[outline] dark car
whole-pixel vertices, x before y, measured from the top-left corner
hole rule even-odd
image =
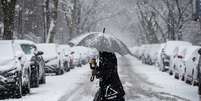
[[[40,83],[41,84],[45,84],[46,82],[45,69],[44,71],[45,66],[45,62],[42,56],[43,54],[43,52],[42,51],[38,51],[37,47],[34,42],[29,41],[25,40],[18,40],[14,42],[18,43],[25,54],[27,58],[31,63],[30,65],[31,69],[31,75],[30,77],[31,87],[38,87]]]

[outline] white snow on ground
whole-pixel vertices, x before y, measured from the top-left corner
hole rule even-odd
[[[180,97],[185,98],[191,101],[200,101],[200,98],[198,94],[197,95],[198,89],[198,87],[189,85],[184,82],[180,80],[175,79],[174,77],[169,75],[168,73],[159,71],[157,67],[153,66],[145,65],[140,62],[142,61],[139,61],[135,58],[128,56],[129,59],[132,60],[133,66],[133,71],[134,71],[140,75],[147,79],[147,81],[154,84],[155,86],[156,87],[152,87],[151,86],[152,90],[157,90],[155,91],[161,92],[175,96],[176,96]]]
[[[32,88],[31,90],[31,94],[24,96],[20,99],[6,99],[3,101],[58,101],[64,94],[73,92],[74,89],[77,88],[78,84],[82,82],[86,82],[85,80],[87,79],[89,81],[87,76],[90,72],[89,71],[89,67],[90,66],[86,65],[80,68],[76,68],[68,72],[63,75],[59,76],[47,76],[47,80],[46,84],[42,85],[41,84],[39,88]]]

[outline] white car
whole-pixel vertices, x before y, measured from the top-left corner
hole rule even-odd
[[[191,46],[193,45],[189,42],[183,41],[169,41],[164,44],[164,48],[162,50],[161,55],[163,63],[163,67],[160,67],[162,71],[166,71],[170,69],[169,68],[172,64],[171,65],[172,61],[172,58],[174,54],[174,51],[177,47],[182,46]]]
[[[168,71],[172,71],[172,73],[173,73],[175,78],[179,79],[184,80],[184,76],[186,71],[186,67],[184,62],[184,58],[185,58],[187,54],[186,55],[187,49],[191,46],[179,46],[176,54],[174,57],[174,63],[173,68]]]
[[[160,53],[158,51],[160,47],[160,44],[152,44],[150,48],[151,49],[147,49],[149,50],[148,57],[148,64],[152,65],[156,63],[158,53]]]
[[[149,50],[148,50],[150,46],[151,45],[145,44],[147,45],[142,45],[140,51],[140,55],[139,53],[140,57],[141,61],[142,59],[142,63],[146,63],[146,58],[147,60]]]
[[[14,43],[14,41],[12,40],[7,40],[5,41],[1,40],[0,43],[0,81],[0,92],[3,93],[8,92],[5,94],[10,94],[15,97],[17,98],[21,98],[22,96],[22,94],[30,93],[30,63],[31,62],[27,61],[26,57],[21,50],[19,45]]]
[[[188,48],[186,54],[186,55],[184,59],[185,64],[186,66],[185,81],[188,82],[193,83],[191,84],[198,83],[197,77],[198,73],[197,69],[198,67],[199,60],[200,54],[199,56],[198,51],[201,47],[199,46],[192,46]]]
[[[43,59],[44,57],[45,63],[45,72],[48,73],[55,73],[56,75],[60,75],[64,73],[63,58],[62,60],[61,54],[62,53],[58,52],[58,45],[56,44],[51,44],[45,43],[43,44],[37,44],[38,49],[44,52]]]
[[[162,67],[164,67],[163,64],[164,66],[162,58],[162,52],[164,48],[165,44],[163,43],[161,44],[160,44],[157,52],[156,59],[156,63],[155,64],[157,68],[158,66],[159,70],[162,70]]]
[[[59,54],[60,52],[60,57],[61,57],[63,62],[64,70],[68,72],[69,71],[70,71],[69,61],[69,57],[70,47],[69,45],[66,45],[62,44],[64,45],[59,45],[57,51],[58,49]]]
[[[69,56],[70,61],[69,59],[69,65],[72,70],[74,67],[81,67],[82,66],[81,59],[81,53],[75,51],[71,51],[70,55]]]
[[[30,77],[31,87],[39,87],[39,84],[44,84],[46,83],[46,79],[44,67],[45,67],[45,62],[42,56],[43,54],[43,52],[39,51],[36,45],[37,44],[31,41],[25,40],[15,40],[14,43],[19,45],[21,50],[22,50],[29,62],[30,60],[31,64],[30,65],[31,69],[31,73]]]

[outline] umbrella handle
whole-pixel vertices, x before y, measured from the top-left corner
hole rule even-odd
[[[94,80],[94,76],[92,75],[90,79],[91,82],[95,81]]]

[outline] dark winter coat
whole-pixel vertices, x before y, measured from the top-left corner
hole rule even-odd
[[[100,88],[99,95],[101,99],[101,100],[98,101],[124,101],[124,98],[123,98],[125,94],[123,87],[118,74],[117,65],[117,59],[115,54],[113,53],[104,52],[100,52],[99,55],[99,67],[97,69],[97,78],[101,79],[100,80],[100,84],[99,82]]]

